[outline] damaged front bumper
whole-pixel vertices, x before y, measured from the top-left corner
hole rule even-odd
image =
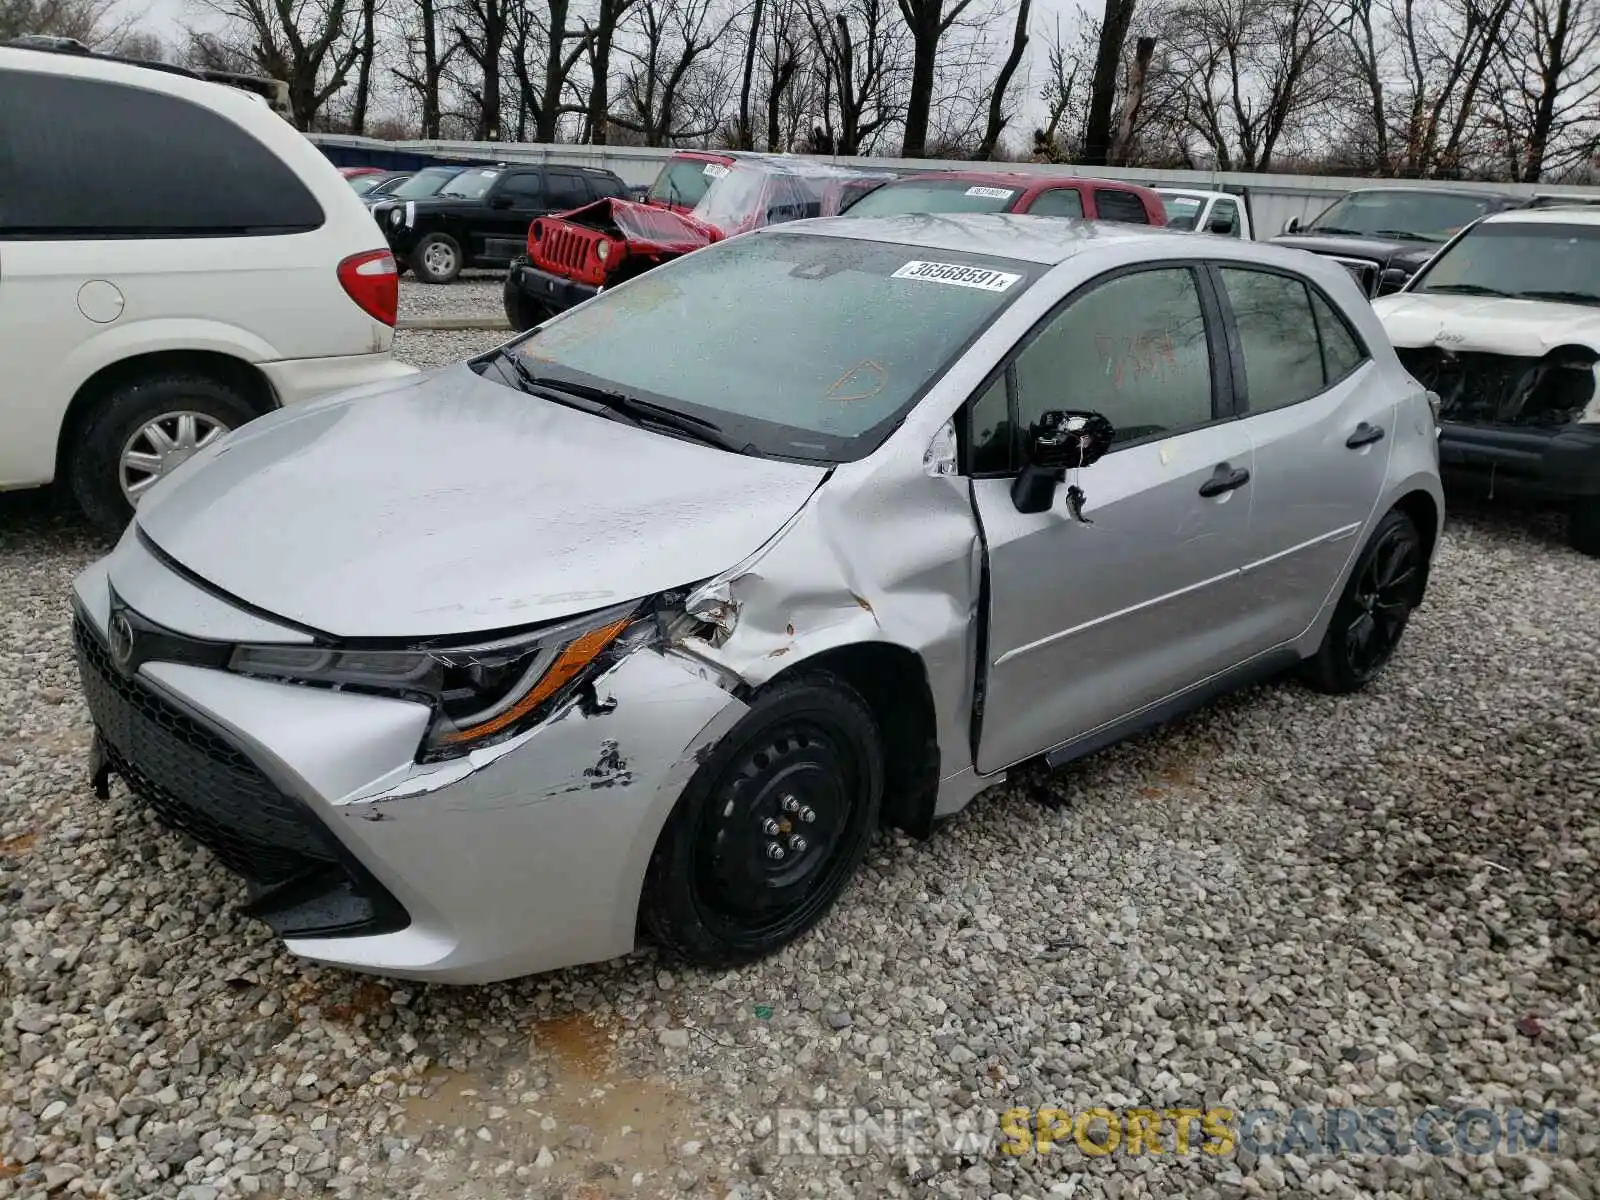
[[[105,562],[87,570],[76,583],[75,629],[86,696],[97,727],[97,755],[153,807],[162,821],[191,835],[250,884],[252,907],[302,957],[339,967],[446,983],[487,982],[625,954],[633,948],[642,880],[659,833],[702,757],[746,710],[711,670],[665,649],[636,649],[596,682],[608,703],[589,713],[574,706],[512,740],[447,763],[414,762],[428,716],[425,706],[404,700],[271,682],[189,664],[147,661],[126,677],[116,667]],[[193,637],[206,633],[177,627],[206,608],[199,600],[146,615]],[[159,585],[171,597],[192,586],[174,576]]]
[[[524,258],[512,261],[504,287],[507,310],[512,312],[514,297],[520,297],[552,312],[562,312],[593,297],[600,289],[595,286],[566,278],[533,266]]]
[[[1600,496],[1600,424],[1597,420],[1599,355],[1579,347],[1562,347],[1538,358],[1428,346],[1396,349],[1406,370],[1438,396],[1440,468],[1459,485],[1478,485],[1490,493],[1501,489],[1561,501]]]

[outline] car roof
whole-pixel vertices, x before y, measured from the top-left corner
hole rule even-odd
[[[1095,247],[1145,242],[1171,252],[1193,254],[1194,234],[1166,227],[1083,220],[1078,218],[1001,213],[941,213],[864,217],[827,217],[772,226],[773,230],[883,242],[919,249],[975,253],[1051,266]],[[1273,246],[1270,261],[1300,261],[1300,253]],[[1218,250],[1237,248],[1227,239],[1217,239],[1228,244]],[[1261,243],[1239,243],[1253,249]]]
[[[1427,187],[1379,187],[1355,188],[1344,195],[1384,193],[1389,194],[1413,194],[1445,196],[1518,202],[1520,198],[1508,193],[1472,189],[1431,186]]]
[[[1181,187],[1156,186],[1153,190],[1162,195],[1175,195],[1200,198],[1222,198],[1235,199],[1239,198],[1229,193],[1204,189]]]
[[[1049,186],[1085,183],[1121,190],[1140,192],[1147,190],[1145,186],[1127,181],[1088,176],[1012,171],[987,171],[957,169],[940,171],[921,171],[899,176],[894,183],[914,183],[926,181],[947,181],[994,185],[1017,188],[1021,190]]]
[[[1600,209],[1588,204],[1576,203],[1567,207],[1555,204],[1534,208],[1519,208],[1491,214],[1483,218],[1480,223],[1504,224],[1509,223],[1554,223],[1566,225],[1579,224],[1600,226]]]

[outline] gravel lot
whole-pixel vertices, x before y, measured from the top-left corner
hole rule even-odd
[[[503,319],[504,313],[502,290],[505,272],[465,271],[456,282],[448,285],[432,285],[420,283],[409,273],[401,278],[399,315],[403,320],[444,317],[490,316]]]
[[[240,888],[203,853],[153,824],[117,785],[108,804],[91,796],[83,769],[88,730],[69,655],[65,596],[71,576],[103,548],[37,496],[0,497],[0,1144],[0,1195],[477,1197],[669,1195],[1141,1196],[1596,1196],[1600,1055],[1595,989],[1600,958],[1600,564],[1563,549],[1554,525],[1520,514],[1472,512],[1452,518],[1429,598],[1391,671],[1366,695],[1334,701],[1287,684],[1266,686],[1062,772],[992,790],[927,844],[883,836],[845,900],[817,932],[771,961],[733,973],[688,972],[644,952],[622,961],[474,990],[398,985],[304,966],[238,913]],[[1153,1156],[891,1154],[780,1158],[773,1129],[779,1106],[1083,1107],[1094,1104],[1163,1106],[1516,1105],[1562,1109],[1560,1148],[1536,1157],[1276,1158]],[[504,334],[401,334],[399,352],[429,366],[495,344]]]

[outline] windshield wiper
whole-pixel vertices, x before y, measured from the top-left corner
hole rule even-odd
[[[520,386],[525,391],[587,411],[619,417],[637,427],[653,424],[709,445],[734,453],[760,456],[760,452],[751,444],[741,444],[723,433],[720,426],[708,420],[672,409],[620,391],[539,374],[513,350],[502,354],[502,360],[510,363]]]
[[[1600,305],[1600,294],[1576,290],[1548,289],[1533,289],[1514,293],[1515,298],[1595,305]]]
[[[1439,239],[1412,231],[1400,229],[1381,229],[1374,232],[1376,237],[1385,237],[1400,240],[1408,240],[1421,242],[1429,244],[1437,244]]]
[[[1304,234],[1321,234],[1341,236],[1351,236],[1361,237],[1369,236],[1361,231],[1332,226],[1306,226],[1297,232]]]
[[[1416,290],[1423,293],[1449,293],[1484,296],[1505,297],[1511,295],[1502,290],[1487,286],[1469,283],[1446,283],[1426,285]]]

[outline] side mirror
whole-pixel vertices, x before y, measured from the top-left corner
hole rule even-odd
[[[1285,234],[1293,234],[1299,231],[1301,227],[1301,222],[1299,217],[1292,217],[1284,224],[1282,232]]]
[[[1115,430],[1109,420],[1096,412],[1051,410],[1044,413],[1029,429],[1025,445],[1026,463],[1010,489],[1014,505],[1020,513],[1047,512],[1052,505],[1056,486],[1061,483],[1067,470],[1088,467],[1105,455],[1115,438]]]
[[[513,206],[513,200],[511,196],[504,194],[499,194],[489,198],[489,208],[493,210],[510,210]]]
[[[1226,216],[1216,216],[1210,222],[1208,228],[1211,233],[1219,235],[1230,235],[1234,230],[1234,221],[1232,217]]]

